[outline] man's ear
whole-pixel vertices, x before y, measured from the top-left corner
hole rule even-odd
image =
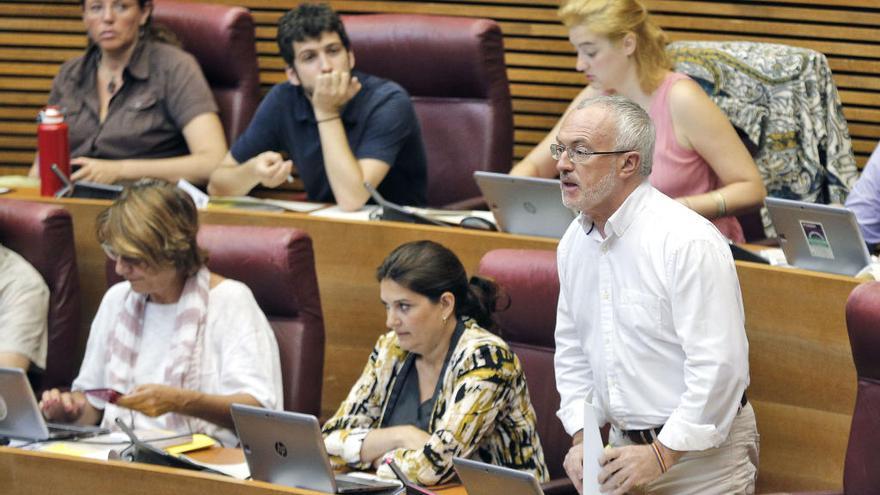
[[[633,32],[629,32],[625,34],[622,40],[622,44],[624,52],[627,56],[633,55],[637,47],[638,41],[636,36]]]
[[[353,51],[354,50],[349,49],[347,53],[348,53],[349,65],[349,70],[350,70],[354,69],[355,65],[355,55]]]
[[[300,86],[301,84],[300,80],[294,68],[290,67],[285,67],[285,74],[290,84],[296,86]]]
[[[629,152],[624,155],[625,157],[623,165],[621,166],[620,173],[621,178],[627,178],[638,174],[641,166],[641,155],[637,152]]]

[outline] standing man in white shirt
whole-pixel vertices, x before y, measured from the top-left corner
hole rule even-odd
[[[610,445],[601,456],[599,482],[603,493],[721,494],[754,493],[758,459],[758,437],[754,413],[744,394],[749,382],[748,351],[741,295],[734,263],[725,239],[709,221],[649,185],[655,133],[649,115],[637,104],[620,96],[601,96],[583,101],[563,122],[551,150],[560,174],[563,203],[582,212],[569,228],[557,247],[560,290],[557,315],[555,372],[562,403],[558,414],[574,443],[563,464],[578,489],[582,490],[584,399],[593,404],[600,422],[611,423]]]

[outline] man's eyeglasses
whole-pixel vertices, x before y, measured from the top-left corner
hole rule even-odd
[[[120,256],[109,244],[102,244],[101,246],[106,255],[111,261],[116,262],[121,260],[124,264],[137,268],[144,268],[147,264],[145,260],[139,258],[126,256]]]
[[[636,150],[603,151],[588,151],[582,148],[571,148],[564,145],[556,144],[555,143],[550,145],[550,150],[552,158],[558,161],[561,157],[563,153],[567,151],[568,157],[571,162],[575,164],[583,164],[587,162],[592,155],[605,155],[627,153]]]

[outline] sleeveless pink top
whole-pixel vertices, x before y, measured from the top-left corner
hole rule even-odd
[[[652,185],[665,194],[673,198],[707,193],[719,188],[719,179],[706,161],[694,150],[686,150],[678,144],[673,128],[671,113],[669,107],[669,91],[673,84],[682,79],[688,79],[686,74],[670,73],[656,91],[648,112],[656,126],[656,138],[653,159],[653,169],[649,179]],[[743,231],[737,219],[731,215],[711,220],[722,234],[737,243],[745,242]]]

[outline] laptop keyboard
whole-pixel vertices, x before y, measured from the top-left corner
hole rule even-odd
[[[51,439],[52,438],[64,438],[77,437],[94,436],[110,432],[108,429],[96,426],[87,426],[67,424],[47,423]]]

